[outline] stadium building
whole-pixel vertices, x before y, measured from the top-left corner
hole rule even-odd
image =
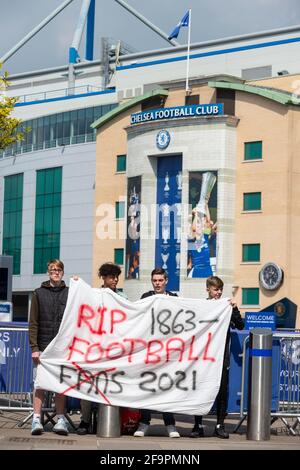
[[[98,286],[97,269],[102,262],[112,260],[122,265],[123,276],[121,284],[130,299],[135,300],[149,287],[150,273],[154,266],[164,266],[169,272],[169,288],[186,297],[203,297],[205,293],[205,278],[213,273],[223,278],[225,285],[224,294],[236,297],[242,311],[276,311],[279,326],[294,326],[300,296],[298,292],[300,273],[296,262],[299,252],[299,166],[298,157],[300,86],[299,66],[296,59],[300,51],[300,26],[280,30],[191,45],[189,86],[186,92],[186,47],[176,47],[148,52],[119,55],[108,59],[110,75],[105,74],[104,60],[74,64],[75,83],[71,86],[68,66],[11,76],[8,94],[20,97],[14,113],[32,128],[23,142],[5,150],[0,159],[0,211],[2,224],[1,253],[13,256],[13,299],[15,320],[26,320],[33,290],[45,279],[47,260],[59,256],[65,263],[67,277],[75,273],[94,286]]]

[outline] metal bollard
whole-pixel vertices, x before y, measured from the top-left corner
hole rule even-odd
[[[120,429],[120,411],[118,406],[114,406],[99,404],[98,409],[97,436],[100,437],[109,438],[116,437],[120,437],[121,434]]]
[[[248,399],[247,440],[261,441],[270,439],[270,433],[271,419],[270,415],[272,395],[272,330],[264,328],[254,328],[250,333],[249,368]]]

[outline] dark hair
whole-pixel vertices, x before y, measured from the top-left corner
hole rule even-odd
[[[98,274],[99,278],[103,276],[119,276],[121,273],[121,268],[117,265],[111,262],[108,262],[101,265],[98,271]]]
[[[207,278],[206,282],[206,286],[207,288],[211,287],[215,287],[223,289],[224,284],[222,280],[219,277],[215,276],[211,276]]]
[[[61,269],[63,272],[64,270],[64,264],[61,260],[57,259],[52,259],[50,260],[49,260],[47,264],[47,268],[49,269],[50,265],[54,265]]]
[[[166,280],[168,278],[167,271],[166,273],[165,269],[161,268],[156,268],[152,270],[151,274],[151,278],[155,275],[163,275]]]

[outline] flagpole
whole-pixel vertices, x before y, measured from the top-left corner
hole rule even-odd
[[[190,54],[190,45],[191,27],[191,9],[189,9],[189,20],[188,35],[187,54],[187,60],[186,79],[186,93],[187,95],[190,90],[189,89],[189,72]]]

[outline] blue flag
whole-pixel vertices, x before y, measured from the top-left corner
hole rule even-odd
[[[172,32],[170,34],[168,38],[169,40],[175,38],[177,38],[178,35],[181,27],[185,26],[189,26],[189,20],[190,22],[189,13],[189,9],[184,16],[176,26]]]

